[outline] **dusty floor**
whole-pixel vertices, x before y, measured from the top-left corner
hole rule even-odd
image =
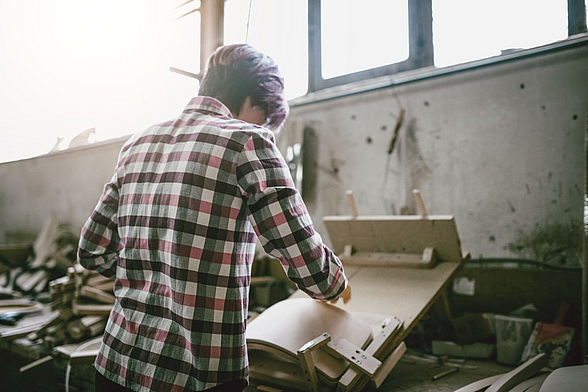
[[[427,391],[452,392],[464,386],[484,378],[510,371],[511,367],[503,366],[491,360],[468,360],[464,362],[457,372],[435,381],[431,378],[452,368],[450,367],[433,363],[412,360],[409,355],[405,355],[392,371],[386,380],[378,390],[382,392],[394,391],[395,392],[422,392]]]

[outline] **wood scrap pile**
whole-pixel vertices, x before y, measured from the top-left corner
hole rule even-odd
[[[49,281],[64,275],[66,270],[75,263],[78,240],[78,236],[69,226],[59,225],[55,218],[51,216],[45,222],[34,243],[28,249],[28,254],[24,262],[13,260],[5,256],[0,257],[1,266],[0,271],[0,286],[3,292],[12,293],[16,295],[25,295],[34,296],[47,291]],[[22,248],[22,244],[16,247]]]
[[[86,270],[78,264],[68,268],[67,276],[51,281],[50,286],[51,310],[58,312],[43,327],[28,336],[30,340],[43,339],[44,345],[48,348],[52,348],[58,345],[78,342],[102,334],[106,325],[107,319],[115,300],[113,293],[114,281],[95,272]]]

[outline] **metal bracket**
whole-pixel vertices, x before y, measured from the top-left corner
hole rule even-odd
[[[349,362],[353,367],[371,377],[375,374],[382,364],[379,360],[355,345],[345,339],[341,339],[338,343],[331,343],[331,336],[327,333],[323,333],[316,338],[302,346],[298,351],[298,355],[299,361],[309,386],[309,389],[313,392],[318,392],[319,388],[318,376],[316,371],[316,367],[311,352],[320,348],[335,358],[341,358]]]

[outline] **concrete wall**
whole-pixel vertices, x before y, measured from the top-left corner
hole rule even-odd
[[[127,137],[29,159],[0,164],[0,243],[16,243],[34,239],[45,221],[52,213],[60,223],[70,225],[80,230],[98,201],[105,183],[112,177],[119,152]]]
[[[420,189],[429,214],[454,214],[464,250],[471,252],[474,258],[525,258],[577,265],[581,254],[584,172],[584,136],[588,112],[588,50],[586,46],[474,68],[432,78],[435,72],[423,73],[421,81],[414,75],[395,77],[396,86],[334,99],[315,93],[313,104],[306,98],[296,101],[287,125],[295,132],[279,141],[284,144],[309,140],[312,157],[305,159],[304,174],[317,183],[316,191],[310,189],[305,196],[318,228],[324,232],[320,219],[326,215],[350,215],[345,190],[353,190],[359,214],[367,215],[418,213],[411,189]],[[387,150],[401,105],[405,110],[405,117],[395,149],[389,157]],[[367,86],[354,86],[361,91]]]
[[[588,46],[584,45],[437,76],[440,70],[427,70],[395,76],[396,87],[381,88],[391,79],[374,80],[310,95],[292,102],[291,116],[277,141],[282,149],[296,142],[304,142],[304,195],[318,230],[329,241],[320,219],[326,215],[346,215],[350,212],[345,195],[347,189],[353,190],[360,215],[417,213],[411,190],[419,187],[430,214],[454,214],[464,249],[471,252],[474,258],[525,258],[577,264],[581,253],[584,175],[584,136],[588,111]],[[97,201],[104,183],[110,178],[118,152],[125,138],[118,141],[16,162],[0,164],[0,242],[8,242],[22,233],[36,233],[49,213],[54,213],[61,222],[81,227]],[[391,156],[386,153],[401,105],[407,111],[396,147]],[[364,92],[338,98],[333,95],[360,91]]]

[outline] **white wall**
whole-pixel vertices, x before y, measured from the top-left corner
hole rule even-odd
[[[110,141],[24,160],[0,164],[0,243],[12,243],[23,237],[35,237],[46,219],[53,214],[60,223],[71,225],[79,230],[90,215],[100,196],[104,185],[112,177],[119,151],[128,137]]]
[[[419,187],[430,214],[454,214],[464,249],[475,257],[494,258],[510,257],[555,260],[564,257],[570,262],[577,262],[581,251],[584,177],[584,136],[588,111],[588,45],[405,83],[414,75],[396,75],[397,85],[330,100],[333,91],[314,94],[293,102],[286,130],[277,138],[281,148],[303,139],[303,128],[311,128],[314,133],[313,145],[307,140],[306,151],[317,151],[305,157],[307,179],[316,178],[316,189],[304,194],[317,228],[328,242],[321,220],[324,215],[349,215],[345,190],[352,189],[361,215],[400,214],[403,209],[417,213],[411,190]],[[36,233],[49,213],[54,213],[61,222],[81,227],[95,205],[104,184],[111,176],[118,153],[126,137],[113,142],[16,162],[0,164],[0,242],[5,242],[17,233]],[[395,151],[389,156],[387,152],[399,107],[395,93],[406,112]],[[380,80],[334,89],[341,92],[380,86]],[[417,72],[423,76],[435,75],[435,70]]]
[[[557,262],[563,258],[576,265],[581,254],[584,176],[584,136],[588,112],[588,46],[515,60],[405,84],[397,77],[395,87],[309,104],[303,98],[292,110],[288,125],[295,134],[280,141],[283,145],[302,140],[302,128],[309,127],[315,130],[316,155],[304,169],[316,177],[317,193],[308,197],[309,208],[320,231],[325,232],[320,220],[325,215],[350,215],[350,210],[345,193],[347,189],[353,190],[359,213],[365,215],[400,214],[404,207],[411,213],[418,213],[411,189],[420,189],[429,214],[454,214],[464,250],[471,252],[474,258],[527,258]],[[394,92],[407,113],[394,152],[388,157],[387,150],[399,110]],[[326,97],[316,93],[318,99]]]

